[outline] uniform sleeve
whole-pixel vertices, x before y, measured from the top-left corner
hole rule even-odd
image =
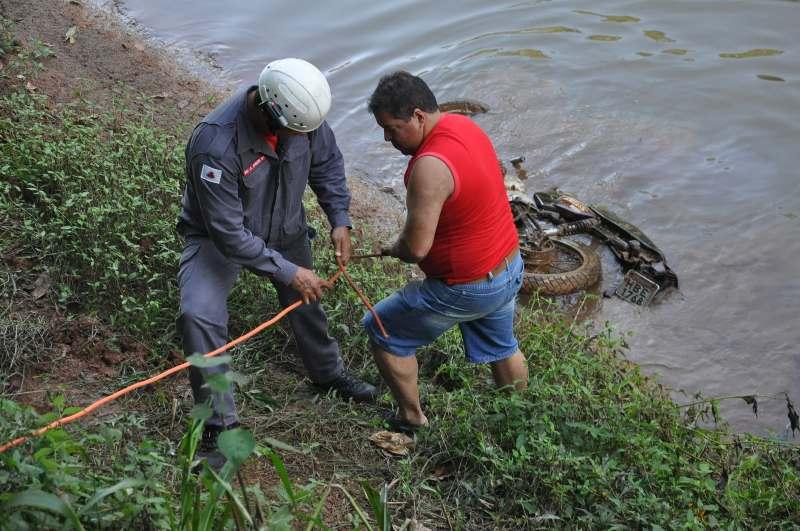
[[[232,261],[262,276],[268,275],[289,286],[299,266],[287,260],[278,252],[267,247],[264,241],[245,227],[242,202],[239,196],[239,189],[237,177],[238,171],[224,162],[204,153],[193,157],[190,162],[189,173],[201,210],[206,230],[209,236],[221,253]]]
[[[352,223],[349,216],[350,196],[345,177],[343,157],[336,142],[335,137],[326,121],[321,126],[311,134],[311,165],[309,177],[309,183],[330,223],[332,228],[343,226],[351,227]]]

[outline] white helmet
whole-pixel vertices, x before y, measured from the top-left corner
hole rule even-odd
[[[273,61],[266,65],[259,77],[258,86],[262,107],[268,112],[284,127],[301,132],[310,132],[318,128],[323,122],[331,106],[331,93],[329,85],[325,77],[315,66],[304,60],[293,58],[288,58]]]

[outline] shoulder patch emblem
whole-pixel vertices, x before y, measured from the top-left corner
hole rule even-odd
[[[222,174],[222,170],[214,168],[204,164],[202,167],[200,175],[202,179],[215,184],[219,184],[221,180]]]

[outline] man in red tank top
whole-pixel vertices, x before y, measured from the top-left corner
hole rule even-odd
[[[382,250],[382,254],[410,263],[417,263],[427,276],[423,282],[412,282],[374,307],[387,329],[388,339],[381,334],[372,315],[367,313],[362,321],[369,336],[377,366],[399,404],[399,426],[410,428],[427,425],[428,420],[421,408],[417,383],[418,366],[415,354],[417,348],[430,343],[456,324],[461,330],[467,360],[477,363],[490,363],[496,385],[525,388],[528,377],[526,361],[513,334],[515,300],[522,280],[522,264],[518,248],[518,239],[496,154],[488,137],[470,118],[440,112],[434,95],[422,79],[405,72],[396,72],[382,78],[369,100],[369,109],[384,132],[384,138],[403,154],[411,156],[404,178],[408,213],[402,233],[395,243]]]

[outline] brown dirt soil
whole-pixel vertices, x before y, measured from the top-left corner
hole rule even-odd
[[[54,104],[81,98],[103,109],[113,108],[120,100],[135,110],[145,95],[149,106],[158,110],[159,127],[188,131],[225,96],[224,90],[196,78],[164,53],[149,46],[117,18],[87,5],[86,0],[0,0],[0,15],[15,22],[16,38],[27,48],[42,40],[55,54],[40,60],[45,68],[29,78],[0,81],[0,90],[8,90],[10,82],[47,95]],[[68,317],[60,307],[38,265],[7,250],[0,258],[0,302],[8,309],[7,322],[40,323],[38,351],[25,367],[8,370],[0,365],[0,393],[42,411],[49,411],[52,395],[63,394],[68,405],[86,405],[153,370],[148,346],[120,335],[96,318],[86,316]],[[369,478],[374,487],[390,478],[394,461],[369,443],[368,436],[377,429],[364,420],[365,412],[334,398],[317,398],[299,379],[296,373],[271,363],[262,383],[282,406],[264,415],[250,407],[241,420],[259,436],[269,436],[296,446],[319,443],[310,456],[282,452],[290,476],[302,483],[308,478],[343,484],[365,509],[368,505],[356,478]],[[90,425],[106,415],[133,409],[149,417],[153,431],[177,441],[191,402],[186,376],[178,376],[105,407],[82,424]],[[403,218],[395,199],[368,184],[350,180],[353,201],[351,213],[358,227],[365,222],[384,239],[397,232]],[[243,468],[246,483],[259,482],[264,493],[272,493],[279,482],[269,459],[254,459]],[[353,510],[341,491],[333,488],[325,504],[324,521],[345,527]],[[167,355],[169,365],[183,361],[181,353],[172,352]],[[74,44],[64,36],[71,27],[77,28]],[[0,351],[0,361],[13,358],[13,353]],[[153,400],[143,400],[143,392],[157,397]]]
[[[46,94],[56,102],[64,102],[79,97],[101,106],[113,104],[114,100],[120,98],[133,100],[134,96],[149,96],[160,113],[164,126],[187,124],[204,115],[212,108],[213,98],[221,97],[222,91],[193,77],[164,54],[147,46],[111,15],[91,8],[79,1],[39,0],[0,0],[0,13],[15,23],[18,41],[31,46],[38,39],[54,51],[54,56],[44,59],[45,70],[29,82],[36,90]],[[64,37],[71,27],[77,28],[74,44]]]

